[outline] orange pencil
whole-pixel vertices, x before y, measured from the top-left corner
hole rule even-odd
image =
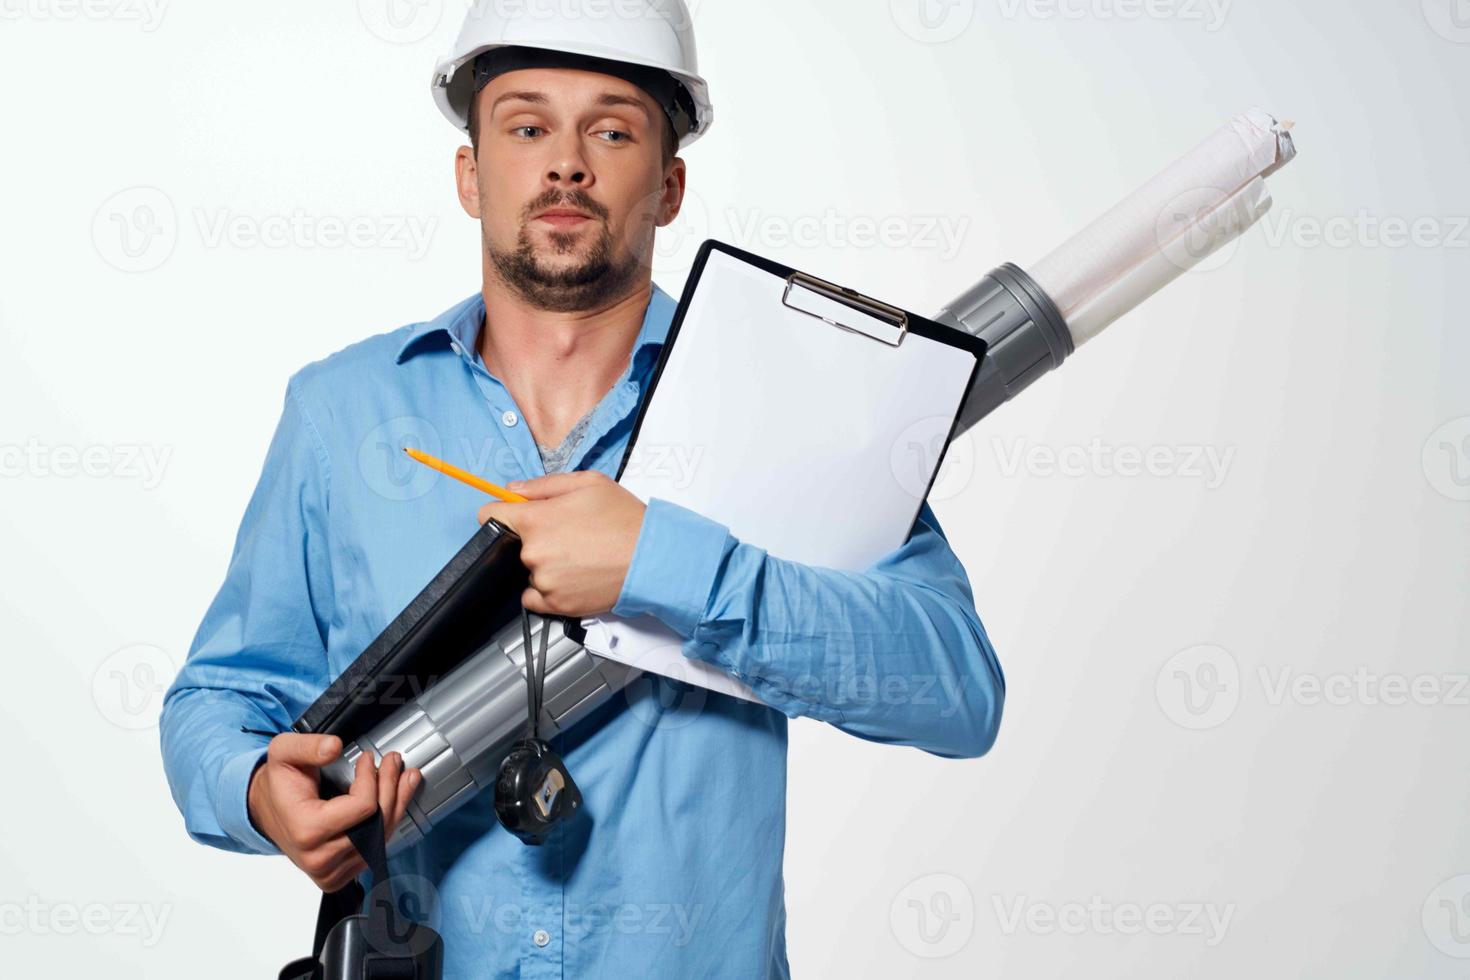
[[[414,459],[457,480],[490,494],[503,501],[512,503],[527,502],[528,498],[499,486],[426,453],[405,446],[404,452]]]

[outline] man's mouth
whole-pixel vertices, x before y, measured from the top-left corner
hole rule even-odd
[[[542,221],[559,228],[567,228],[577,226],[587,221],[591,220],[591,216],[585,212],[569,208],[552,208],[537,215],[535,220]]]

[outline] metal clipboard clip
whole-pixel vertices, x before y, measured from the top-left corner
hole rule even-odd
[[[781,302],[788,307],[817,318],[827,323],[868,337],[897,348],[908,331],[908,314],[901,309],[801,272],[795,272],[787,277]]]

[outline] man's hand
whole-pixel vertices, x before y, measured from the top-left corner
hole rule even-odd
[[[511,483],[507,488],[531,499],[524,503],[496,502],[484,505],[477,514],[481,525],[491,518],[512,528],[522,539],[521,560],[530,573],[530,585],[521,598],[526,608],[536,613],[580,617],[608,612],[616,603],[636,547],[646,507],[638,498],[599,471],[578,471]]]
[[[267,760],[254,771],[248,789],[248,814],[256,827],[325,892],[338,891],[367,867],[345,833],[381,807],[386,839],[390,837],[423,779],[418,769],[404,771],[401,754],[393,752],[384,757],[381,770],[375,769],[371,753],[359,756],[350,793],[326,801],[319,798],[319,769],[341,755],[342,745],[339,737],[282,733],[270,741]]]

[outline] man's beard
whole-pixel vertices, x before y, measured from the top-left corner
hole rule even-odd
[[[637,275],[640,264],[636,253],[631,253],[620,260],[614,253],[614,239],[605,225],[583,260],[573,265],[551,269],[540,263],[526,226],[522,224],[515,249],[509,252],[499,251],[492,246],[487,234],[484,239],[486,251],[501,279],[531,307],[553,312],[575,312],[599,308],[622,296]],[[565,254],[574,250],[581,235],[550,231],[549,237],[556,254]]]

